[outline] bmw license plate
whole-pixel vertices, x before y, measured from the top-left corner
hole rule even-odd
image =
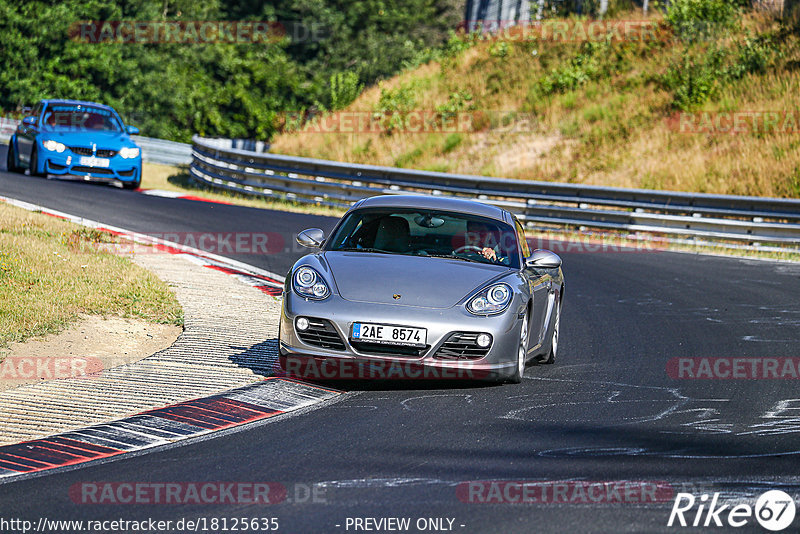
[[[370,323],[361,323],[357,322],[353,324],[351,339],[357,341],[389,345],[398,345],[418,347],[426,347],[427,330],[423,328],[418,328],[402,326]]]
[[[98,167],[109,167],[111,161],[107,158],[99,158],[91,156],[81,156],[79,161],[81,166]]]

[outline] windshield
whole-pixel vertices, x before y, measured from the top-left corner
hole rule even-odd
[[[357,210],[350,213],[338,227],[327,243],[325,250],[441,257],[519,268],[516,235],[512,227],[502,222],[466,214],[428,210],[378,208]]]
[[[50,130],[104,131],[121,132],[122,126],[116,116],[109,110],[83,105],[53,105],[46,108],[43,118],[43,128]]]

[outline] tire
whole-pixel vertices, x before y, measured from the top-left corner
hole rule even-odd
[[[139,177],[137,180],[130,182],[122,182],[122,185],[124,189],[129,190],[134,190],[139,188],[141,184],[141,180]]]
[[[530,332],[529,323],[530,317],[529,312],[526,311],[523,321],[520,333],[520,339],[517,352],[516,367],[508,382],[517,384],[521,382],[525,370],[527,357],[527,351],[529,343]]]
[[[142,170],[139,166],[136,173],[137,178],[133,181],[129,182],[122,182],[123,188],[127,190],[134,190],[139,188],[141,184],[142,178]]]
[[[39,166],[38,157],[38,151],[35,146],[32,151],[30,162],[29,171],[30,175],[34,177],[46,177],[46,174],[38,171],[38,164]]]
[[[9,142],[7,153],[7,171],[13,173],[20,173],[24,171],[17,163],[17,153],[15,146],[15,139],[12,137]]]
[[[543,359],[541,363],[546,364],[554,364],[556,359],[558,347],[560,325],[561,305],[559,301],[556,308],[556,314],[555,321],[551,338],[551,348],[547,358]]]

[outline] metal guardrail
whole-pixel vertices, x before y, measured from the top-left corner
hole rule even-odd
[[[223,147],[218,143],[194,136],[190,174],[197,181],[214,187],[252,195],[284,198],[291,201],[345,207],[364,197],[380,194],[416,193],[467,197],[506,208],[531,225],[543,225],[606,229],[759,244],[800,245],[800,199],[787,199],[601,187],[573,184],[528,181],[452,174],[355,164],[255,152]]]
[[[141,147],[143,161],[148,162],[170,165],[187,165],[191,163],[192,159],[192,152],[191,145],[186,143],[180,143],[161,139],[139,136],[132,136],[133,141]]]
[[[148,162],[171,165],[187,165],[191,163],[192,159],[192,150],[190,144],[176,142],[154,138],[139,136],[131,136],[135,143],[141,147],[143,161]],[[12,135],[15,131],[20,121],[15,119],[0,117],[0,142],[7,143]]]

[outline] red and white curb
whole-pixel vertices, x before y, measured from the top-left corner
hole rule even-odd
[[[234,276],[239,280],[264,292],[269,295],[280,297],[283,291],[284,277],[274,273],[228,258],[192,247],[120,228],[38,205],[4,196],[0,196],[0,201],[29,211],[38,212],[91,228],[108,232],[139,244],[152,246],[157,250],[167,253],[176,254],[185,254],[190,261],[225,273]]]
[[[0,447],[0,480],[98,460],[164,445],[251,423],[301,409],[340,396],[341,392],[283,378],[272,377],[259,382],[218,394],[147,411],[118,420],[44,438]]]

